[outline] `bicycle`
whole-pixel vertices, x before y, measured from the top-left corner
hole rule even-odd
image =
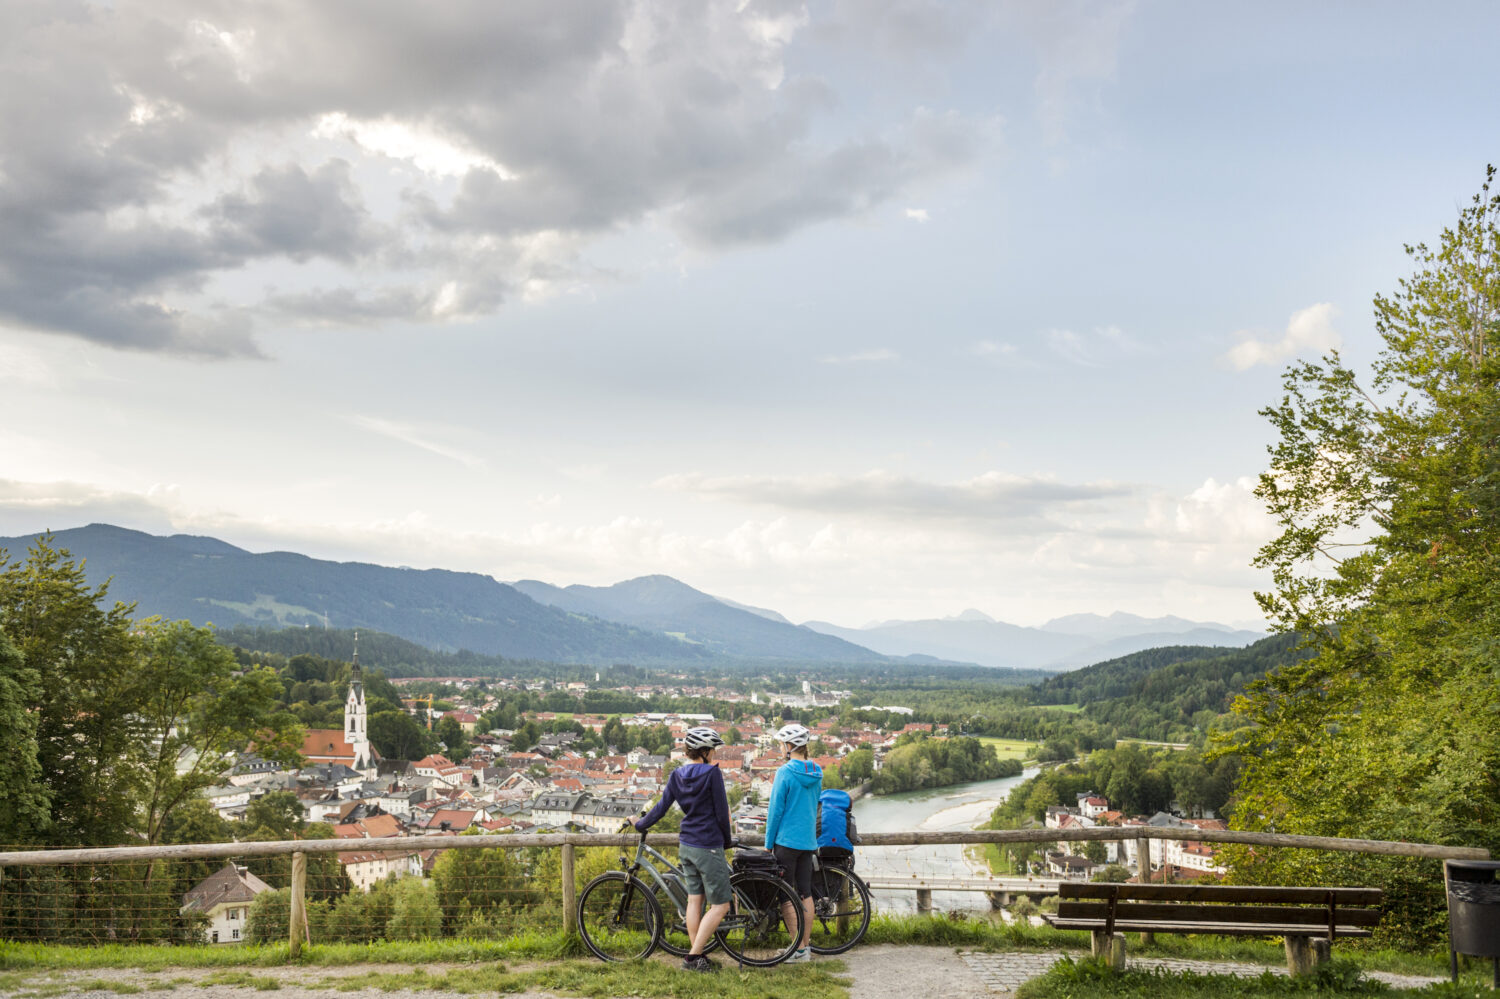
[[[578,898],[578,930],[588,950],[603,961],[620,961],[647,958],[658,946],[677,957],[687,956],[690,945],[686,925],[687,894],[681,869],[646,843],[646,834],[642,833],[632,862],[621,854],[621,869],[600,874],[587,884]],[[730,875],[731,904],[705,953],[721,947],[743,966],[768,967],[784,961],[798,948],[805,923],[799,899],[793,887],[769,871],[740,869]],[[795,930],[790,932],[786,924],[795,916]],[[650,887],[639,875],[647,874],[653,883]],[[674,918],[665,915],[669,902]]]
[[[814,953],[826,955],[843,953],[859,942],[868,928],[872,909],[870,892],[867,886],[853,870],[853,854],[843,859],[824,858],[820,851],[815,862],[812,880],[813,900],[813,924],[809,946]]]

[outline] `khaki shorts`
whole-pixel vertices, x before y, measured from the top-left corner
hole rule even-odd
[[[730,870],[723,848],[704,848],[680,844],[678,852],[686,889],[689,895],[706,895],[706,904],[711,906],[728,903],[731,899]]]

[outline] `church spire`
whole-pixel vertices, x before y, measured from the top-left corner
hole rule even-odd
[[[363,770],[370,766],[371,754],[368,738],[367,712],[362,683],[362,672],[358,659],[358,635],[356,630],[354,637],[354,649],[350,682],[345,708],[345,738],[352,748],[355,758],[354,769]]]

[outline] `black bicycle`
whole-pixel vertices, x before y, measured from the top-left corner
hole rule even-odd
[[[813,921],[810,939],[811,951],[820,954],[837,954],[845,952],[860,941],[868,928],[872,909],[870,890],[855,872],[853,855],[826,858],[820,850],[812,878],[813,904]]]
[[[659,946],[675,956],[686,956],[690,943],[686,928],[687,897],[681,869],[647,843],[642,833],[633,861],[621,855],[621,870],[605,872],[587,883],[578,900],[578,928],[584,943],[596,957],[607,962],[647,958]],[[737,862],[730,879],[731,909],[724,917],[707,952],[721,946],[741,964],[760,967],[773,966],[790,957],[800,943],[805,924],[797,892],[773,871]],[[642,875],[654,882],[649,887]]]

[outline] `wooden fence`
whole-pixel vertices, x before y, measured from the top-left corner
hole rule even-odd
[[[178,859],[220,859],[256,856],[292,856],[289,937],[292,958],[297,957],[306,934],[306,855],[358,851],[376,853],[420,850],[554,848],[561,849],[563,928],[571,931],[576,917],[574,862],[577,847],[633,847],[640,840],[637,834],[548,833],[475,836],[419,836],[353,840],[341,839],[119,847],[0,852],[0,868]],[[1487,849],[1403,842],[1173,827],[1097,827],[1067,830],[1048,829],[862,833],[861,846],[1040,843],[1136,840],[1137,863],[1142,880],[1150,878],[1149,845],[1150,839],[1225,843],[1435,859],[1485,860],[1491,857]],[[677,845],[677,834],[649,834],[646,842],[658,847]],[[759,836],[741,836],[742,843],[758,845]],[[969,890],[992,890],[977,884]]]

